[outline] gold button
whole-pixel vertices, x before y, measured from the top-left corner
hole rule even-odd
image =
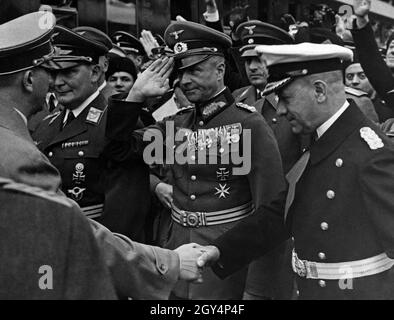
[[[194,174],[192,177],[191,175],[191,180],[194,181],[196,181],[197,178]]]
[[[319,259],[321,260],[325,260],[326,258],[326,257],[325,253],[321,252],[318,254]]]
[[[78,156],[83,157],[84,156],[84,152],[83,151],[79,151],[78,154]]]
[[[196,160],[196,157],[195,156],[191,156],[191,160],[194,161]]]
[[[272,121],[272,123],[277,123],[278,122],[277,118],[273,118]]]
[[[190,198],[190,199],[194,201],[195,199],[196,201],[196,196],[195,195],[191,195]]]
[[[330,189],[327,193],[327,198],[331,200],[335,198],[335,192],[331,190]]]
[[[219,154],[220,152],[221,154],[224,153],[225,149],[224,151],[224,148],[220,148],[219,150]]]
[[[298,289],[296,292],[297,297],[298,296],[300,295],[300,291]]]
[[[326,282],[324,280],[320,280],[318,283],[320,287],[324,288],[325,286],[326,288]]]
[[[200,121],[199,124],[200,126],[204,126],[204,122],[202,121]]]
[[[324,222],[322,223],[321,224],[321,228],[323,231],[327,231],[329,227],[328,224],[329,223]]]
[[[53,152],[49,152],[48,155],[49,157],[53,157]]]
[[[341,168],[343,165],[343,160],[341,159],[337,159],[336,162],[336,167]]]

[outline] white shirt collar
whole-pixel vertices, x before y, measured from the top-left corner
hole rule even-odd
[[[97,91],[85,100],[80,106],[75,109],[71,110],[76,118],[82,113],[85,108],[99,96],[100,92],[98,89]],[[65,118],[64,116],[63,123],[65,123],[68,116],[68,113],[71,111],[68,109],[66,109]]]
[[[330,118],[324,123],[319,127],[318,127],[316,131],[317,133],[317,139],[321,138],[324,134],[335,122],[346,110],[350,105],[348,101],[346,101],[342,107]]]
[[[13,109],[20,115],[26,126],[28,125],[27,117],[20,111],[16,108]]]
[[[104,79],[104,81],[103,84],[99,86],[98,91],[100,91],[100,92],[106,87],[107,83]]]

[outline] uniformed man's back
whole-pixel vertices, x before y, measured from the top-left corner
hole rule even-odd
[[[0,299],[116,299],[109,273],[101,254],[89,224],[72,202],[64,198],[38,188],[16,183],[11,180],[0,178],[0,218],[2,222],[0,236]]]

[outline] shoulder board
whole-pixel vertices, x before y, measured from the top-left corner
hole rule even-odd
[[[384,147],[384,144],[382,140],[377,134],[374,130],[368,127],[364,127],[360,129],[360,135],[363,140],[367,143],[371,150],[376,150],[380,149]]]
[[[246,110],[250,112],[255,112],[257,111],[255,107],[239,102],[240,103],[236,103],[236,106],[239,108]]]
[[[176,115],[185,113],[189,111],[193,110],[196,108],[193,106],[190,106],[183,108],[179,110],[176,114]]]
[[[52,191],[47,191],[40,188],[24,184],[13,182],[15,181],[9,180],[6,182],[0,180],[1,189],[14,191],[19,192],[48,200],[71,208],[73,206],[72,202],[65,197],[66,196],[61,196],[56,193]]]
[[[369,95],[365,92],[361,90],[349,87],[345,87],[345,92],[349,94],[357,97],[367,96]]]
[[[238,99],[240,99],[244,98],[244,97],[248,92],[250,89],[250,87],[246,87],[246,90],[245,88],[239,96]]]
[[[45,121],[52,118],[52,121],[58,117],[61,113],[62,112],[58,111],[52,114],[47,115],[42,121]]]

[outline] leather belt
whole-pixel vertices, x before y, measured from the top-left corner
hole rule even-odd
[[[185,227],[197,228],[199,227],[217,225],[221,224],[228,223],[240,220],[254,213],[254,206],[252,202],[247,203],[247,204],[229,209],[220,211],[210,212],[192,212],[184,210],[179,209],[173,203],[172,208],[172,219],[179,224]]]
[[[103,213],[104,209],[104,204],[96,204],[98,205],[94,205],[86,207],[81,208],[82,212],[84,213],[87,218],[91,218],[92,219],[101,217]]]
[[[394,265],[394,259],[390,259],[385,253],[369,258],[361,260],[338,263],[318,263],[299,259],[294,249],[293,251],[292,258],[292,263],[293,271],[299,276],[303,278],[310,279],[335,280],[351,279],[369,276],[381,273],[391,269]]]

